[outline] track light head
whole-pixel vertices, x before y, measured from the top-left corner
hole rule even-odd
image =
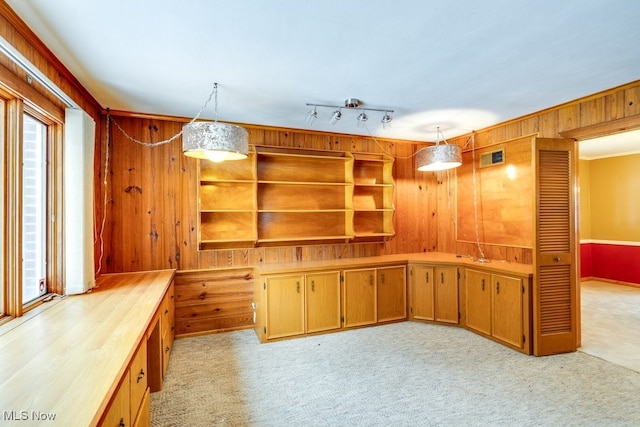
[[[382,123],[383,129],[386,129],[389,125],[390,127],[390,122],[391,122],[393,118],[392,117],[389,113],[390,112],[385,112],[385,113],[381,119],[380,122]]]
[[[313,106],[313,109],[309,111],[306,119],[307,123],[307,124],[312,125],[315,120],[316,118],[317,120],[318,115],[317,111],[316,106]]]
[[[329,122],[331,125],[335,125],[342,117],[342,114],[340,110],[338,109],[333,112]]]
[[[364,111],[357,116],[357,127],[364,127],[365,123],[368,119],[368,117]]]

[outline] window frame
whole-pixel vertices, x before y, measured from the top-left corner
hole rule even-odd
[[[4,306],[0,308],[0,323],[18,317],[39,306],[54,294],[64,294],[63,281],[63,164],[62,159],[64,110],[41,95],[33,96],[33,88],[27,84],[24,90],[37,100],[32,102],[14,89],[27,83],[14,81],[10,88],[4,82],[0,82],[0,95],[4,108],[0,108],[4,131],[0,136],[2,145],[3,171],[1,184],[4,189],[3,209],[4,217],[2,226],[3,240],[2,262],[5,268],[2,285],[3,297],[0,301]],[[47,149],[47,188],[46,193],[47,215],[46,247],[47,257],[46,279],[47,293],[25,304],[22,303],[22,181],[23,117],[25,113],[46,125]]]

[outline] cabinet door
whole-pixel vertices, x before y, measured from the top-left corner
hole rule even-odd
[[[148,389],[145,394],[141,405],[134,422],[132,427],[147,427],[151,425],[150,400],[150,393]]]
[[[340,273],[337,271],[333,272],[329,272],[306,274],[306,331],[310,333],[335,329],[339,329],[341,325],[340,320],[341,311],[340,304]]]
[[[163,299],[161,310],[161,322],[162,356],[163,370],[163,379],[166,374],[175,333],[175,309],[174,284],[172,283],[169,288]]]
[[[488,335],[491,335],[491,291],[492,287],[491,282],[491,274],[479,271],[467,269],[465,274],[466,278],[465,283],[466,309],[466,323],[467,327]]]
[[[136,417],[143,400],[143,398],[148,389],[147,384],[147,347],[146,342],[143,341],[140,345],[130,365],[130,408],[131,414],[130,419],[134,420]]]
[[[131,418],[130,417],[130,372],[128,368],[121,384],[111,402],[109,407],[100,424],[101,427],[112,427],[129,426]]]
[[[411,304],[412,318],[424,320],[434,320],[434,267],[416,264],[411,266],[412,272],[410,279],[411,281]]]
[[[290,276],[277,276],[267,278],[266,283],[267,322],[267,339],[283,337],[304,334],[304,275],[292,275]]]
[[[435,320],[441,322],[452,323],[457,324],[459,319],[457,267],[435,267]]]
[[[375,269],[364,269],[360,270],[344,270],[344,277],[343,299],[344,309],[344,327],[350,327],[376,323],[377,319],[376,290],[376,273]]]
[[[522,283],[521,279],[498,275],[492,275],[493,299],[493,336],[519,348],[523,348],[523,321],[522,292]]]
[[[386,267],[377,269],[377,322],[395,320],[406,319],[406,271],[404,266]]]

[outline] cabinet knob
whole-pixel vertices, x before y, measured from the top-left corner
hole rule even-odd
[[[167,346],[165,349],[165,351],[167,354],[170,350],[170,347]]]
[[[496,294],[499,294],[500,292],[500,283],[498,282],[496,282]]]
[[[136,382],[138,383],[144,378],[145,374],[143,369],[141,369]]]
[[[445,273],[441,272],[441,283],[444,284],[444,274]]]
[[[315,292],[315,282],[313,279],[311,282],[311,288],[312,292]]]
[[[483,277],[482,282],[482,291],[486,290],[485,289],[485,280]]]
[[[300,293],[300,282],[296,282],[296,289],[297,293]]]
[[[118,426],[121,427],[125,427],[124,419],[122,418],[121,418],[119,423]]]
[[[553,260],[555,262],[560,262],[560,257],[554,257]]]
[[[373,277],[374,276],[370,275],[369,280],[369,284],[372,285],[373,285]]]
[[[426,281],[428,284],[429,280],[429,271],[426,271]]]
[[[381,275],[381,283],[384,284],[385,280],[385,276],[383,272]]]

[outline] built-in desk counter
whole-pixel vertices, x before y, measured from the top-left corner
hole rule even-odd
[[[67,297],[49,307],[0,336],[0,425],[34,425],[87,426],[99,424],[116,394],[138,358],[142,367],[131,373],[133,383],[141,374],[145,383],[157,381],[146,368],[147,340],[158,325],[166,308],[166,296],[172,289],[174,270],[102,275],[97,282],[97,287],[87,294]],[[138,407],[129,410],[131,424],[138,412]],[[142,391],[148,399],[148,389]]]

